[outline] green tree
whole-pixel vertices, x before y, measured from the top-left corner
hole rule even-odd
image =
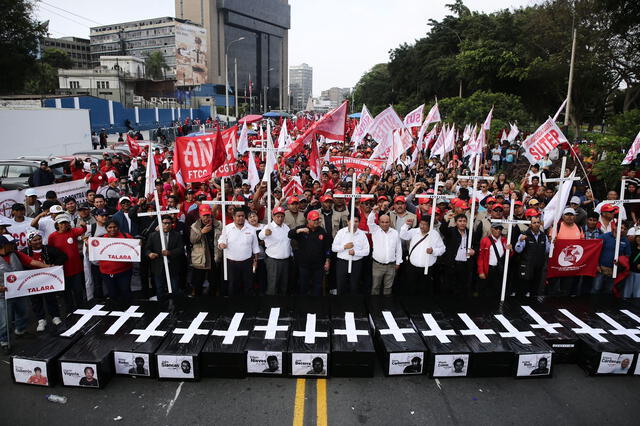
[[[365,73],[357,84],[354,90],[354,102],[356,105],[356,109],[361,109],[363,102],[367,107],[374,115],[385,109],[388,105],[393,103],[394,99],[393,88],[390,81],[388,68],[387,64],[377,64],[369,71]]]
[[[36,54],[38,46],[38,40],[46,35],[46,25],[36,21],[33,16],[34,2],[26,0],[0,0],[0,49],[0,67],[3,71],[3,77],[0,81],[0,93],[14,93],[21,92],[30,73],[36,65]]]
[[[145,61],[145,65],[146,75],[152,79],[157,80],[164,79],[164,71],[170,68],[169,67],[161,51],[154,51],[146,56]]]
[[[48,48],[43,51],[41,60],[45,63],[48,64],[54,68],[59,68],[68,69],[73,67],[73,63],[67,52],[63,50],[54,48]]]
[[[30,74],[30,78],[25,83],[24,92],[32,94],[53,94],[59,87],[58,69],[45,62],[38,61]]]

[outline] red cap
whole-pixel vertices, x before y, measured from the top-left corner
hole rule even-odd
[[[485,202],[485,204],[491,203],[491,202],[495,203],[497,202],[496,198],[495,198],[491,196],[489,198],[488,196]]]
[[[299,203],[299,199],[297,197],[293,196],[291,196],[290,198],[289,196],[288,202],[289,204],[294,203]]]
[[[272,212],[273,215],[278,214],[285,214],[285,212],[284,208],[279,206],[279,207],[274,208]]]
[[[422,204],[428,204],[430,203],[430,199],[428,198],[419,198],[419,202],[417,203]]]
[[[325,195],[321,197],[320,198],[320,202],[333,201],[333,198],[329,195]]]
[[[516,206],[524,206],[524,204],[520,201],[515,201],[514,204]]]
[[[307,213],[307,220],[317,220],[320,218],[320,214],[315,210],[313,210]]]
[[[383,196],[379,196],[377,199],[377,201],[388,201],[388,198],[386,196],[382,195]]]
[[[602,212],[608,212],[617,213],[618,211],[618,207],[617,207],[612,204],[606,204],[602,206],[601,211]]]
[[[467,202],[462,200],[460,200],[457,205],[456,207],[458,207],[465,210],[470,208]]]
[[[110,183],[117,182],[118,180],[118,178],[114,177],[109,177],[108,179],[108,183]]]
[[[207,215],[211,215],[212,213],[212,211],[210,205],[206,204],[201,204],[199,207],[199,215],[202,216]]]
[[[499,208],[500,209],[504,210],[504,206],[503,205],[499,203],[495,203],[490,209],[494,210]]]
[[[525,217],[535,217],[540,216],[540,212],[537,210],[532,208],[528,208],[525,213]]]
[[[397,202],[406,203],[406,198],[404,196],[400,195],[399,195],[394,198],[394,203],[399,203]]]

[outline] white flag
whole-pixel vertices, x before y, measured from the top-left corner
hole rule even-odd
[[[560,219],[563,211],[567,204],[569,197],[571,194],[571,188],[574,182],[570,180],[562,183],[563,187],[562,190],[558,189],[558,190],[549,203],[543,210],[542,218],[544,226],[544,229],[548,229],[555,221]],[[575,170],[571,173],[570,177],[575,177]],[[561,192],[563,196],[562,201],[560,198]]]
[[[145,196],[153,195],[155,190],[155,181],[157,178],[157,172],[154,157],[152,150],[152,145],[153,144],[149,143],[149,149],[147,159],[147,165],[145,175]]]
[[[634,161],[637,155],[640,150],[640,132],[639,132],[630,148],[627,153],[621,164],[624,165],[629,164],[633,161]]]
[[[286,136],[288,136],[287,127],[287,122],[285,117],[279,134],[278,141],[278,146],[279,148],[283,148],[287,146],[289,138]]]
[[[509,133],[507,137],[507,140],[511,143],[513,142],[519,133],[519,130],[515,124],[510,124],[510,129]]]
[[[406,128],[417,127],[421,125],[422,121],[422,116],[424,107],[424,103],[418,107],[405,116],[404,121],[403,121]]]
[[[463,141],[466,141],[470,139],[471,133],[471,128],[469,124],[467,124],[464,129],[463,134]]]
[[[500,140],[501,142],[508,141],[508,136],[506,132],[507,131],[503,129],[503,130],[501,134]]]
[[[244,155],[244,154],[247,150],[249,148],[248,141],[248,132],[246,123],[244,123],[241,131],[240,138],[238,142],[237,150],[240,155]]]
[[[437,100],[435,104],[432,108],[431,108],[425,120],[425,122],[427,125],[431,123],[440,122],[441,120]]]
[[[490,131],[490,127],[492,119],[493,108],[493,106],[487,116],[483,125],[484,130],[488,131],[489,129]]]
[[[354,151],[356,150],[366,134],[367,134],[369,127],[374,120],[364,103],[363,106],[359,122],[355,129],[351,138],[354,144]]]
[[[443,153],[443,155],[454,150],[455,146],[455,139],[456,135],[455,124],[454,124],[449,131],[444,142]]]
[[[275,152],[271,151],[266,153],[266,158],[265,171],[262,179],[265,183],[269,179],[273,171],[277,160],[276,157]],[[271,135],[271,130],[270,123],[267,123],[266,148],[274,148],[273,143]]]
[[[248,152],[248,166],[247,164],[248,171],[248,180],[251,188],[253,191],[258,183],[259,185],[260,180],[257,168],[255,162],[255,158],[253,152]]]

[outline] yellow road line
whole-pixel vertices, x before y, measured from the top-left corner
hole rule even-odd
[[[296,384],[296,392],[295,396],[294,409],[293,426],[303,426],[304,417],[305,391],[306,379],[302,378],[298,378]]]
[[[327,406],[326,383],[326,379],[318,379],[317,382],[317,419],[317,426],[327,426],[328,423],[327,418]]]

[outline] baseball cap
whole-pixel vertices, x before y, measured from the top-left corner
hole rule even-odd
[[[419,199],[418,203],[421,204],[428,204],[430,203],[430,199],[428,198],[419,198]]]
[[[108,179],[108,183],[118,182],[118,178],[114,177],[109,177]]]
[[[319,211],[313,210],[307,213],[307,220],[318,220],[320,216],[318,212]]]
[[[0,246],[2,246],[15,243],[15,241],[11,235],[10,234],[6,234],[4,235],[0,235]]]
[[[296,197],[295,196],[291,196],[290,198],[289,196],[288,203],[290,204],[295,203],[299,203],[300,200]]]
[[[601,211],[602,212],[610,212],[617,213],[618,209],[615,205],[611,204],[606,204],[602,206]]]
[[[519,201],[515,201],[514,204],[516,206],[522,206],[524,205],[521,201],[517,200]]]
[[[40,162],[40,163],[41,166],[45,165],[43,166],[48,166],[48,162],[43,160],[43,161]]]
[[[564,215],[568,214],[575,215],[576,213],[574,209],[570,207],[568,207],[564,209],[563,214]]]
[[[320,198],[320,202],[333,201],[333,198],[329,195],[325,195],[321,197]]]
[[[89,204],[85,202],[86,203],[82,203],[78,206],[78,210],[90,210],[91,208]]]
[[[637,235],[639,235],[640,237],[640,231],[639,233],[637,229],[635,226],[630,228],[629,229],[627,233],[627,237],[634,237]]]
[[[59,224],[60,223],[66,222],[70,223],[71,222],[71,218],[69,215],[65,214],[61,214],[55,218],[55,223]]]
[[[504,205],[500,204],[497,203],[493,205],[491,209],[494,210],[501,209],[499,210],[504,210],[503,206]]]
[[[491,202],[495,203],[497,202],[496,198],[495,198],[491,196],[486,198],[485,203],[486,204],[493,203]]]
[[[399,202],[404,203],[406,202],[406,198],[404,196],[400,195],[394,198],[394,203],[398,203]]]
[[[537,210],[532,208],[525,210],[525,217],[535,217],[540,216],[540,212]]]
[[[379,196],[377,199],[377,201],[388,201],[388,198],[386,196],[382,195],[383,196]]]
[[[500,223],[492,223],[491,228],[496,229],[504,229],[504,226]]]
[[[32,188],[28,188],[25,192],[25,196],[27,197],[32,196],[37,196],[36,190]]]
[[[119,203],[121,203],[124,201],[128,201],[131,202],[131,199],[129,197],[125,196],[121,197],[120,196]]]
[[[272,213],[273,215],[278,214],[285,214],[285,211],[283,207],[275,207]]]
[[[49,210],[49,214],[56,214],[63,213],[64,210],[63,209],[60,205],[56,204],[55,204],[51,206]]]
[[[106,209],[100,208],[102,209],[96,209],[94,213],[95,216],[99,216],[97,215],[104,216],[108,216],[108,211]]]
[[[578,204],[578,206],[581,202],[580,198],[577,196],[572,196],[570,200],[570,204]]]
[[[211,215],[212,213],[212,211],[210,205],[206,204],[203,204],[199,206],[199,215],[202,216],[207,215]]]
[[[539,204],[539,201],[537,199],[533,198],[530,200],[529,200],[528,204],[531,205],[535,205]]]
[[[465,210],[470,208],[467,202],[462,200],[460,200],[457,205],[457,207],[458,207]]]

